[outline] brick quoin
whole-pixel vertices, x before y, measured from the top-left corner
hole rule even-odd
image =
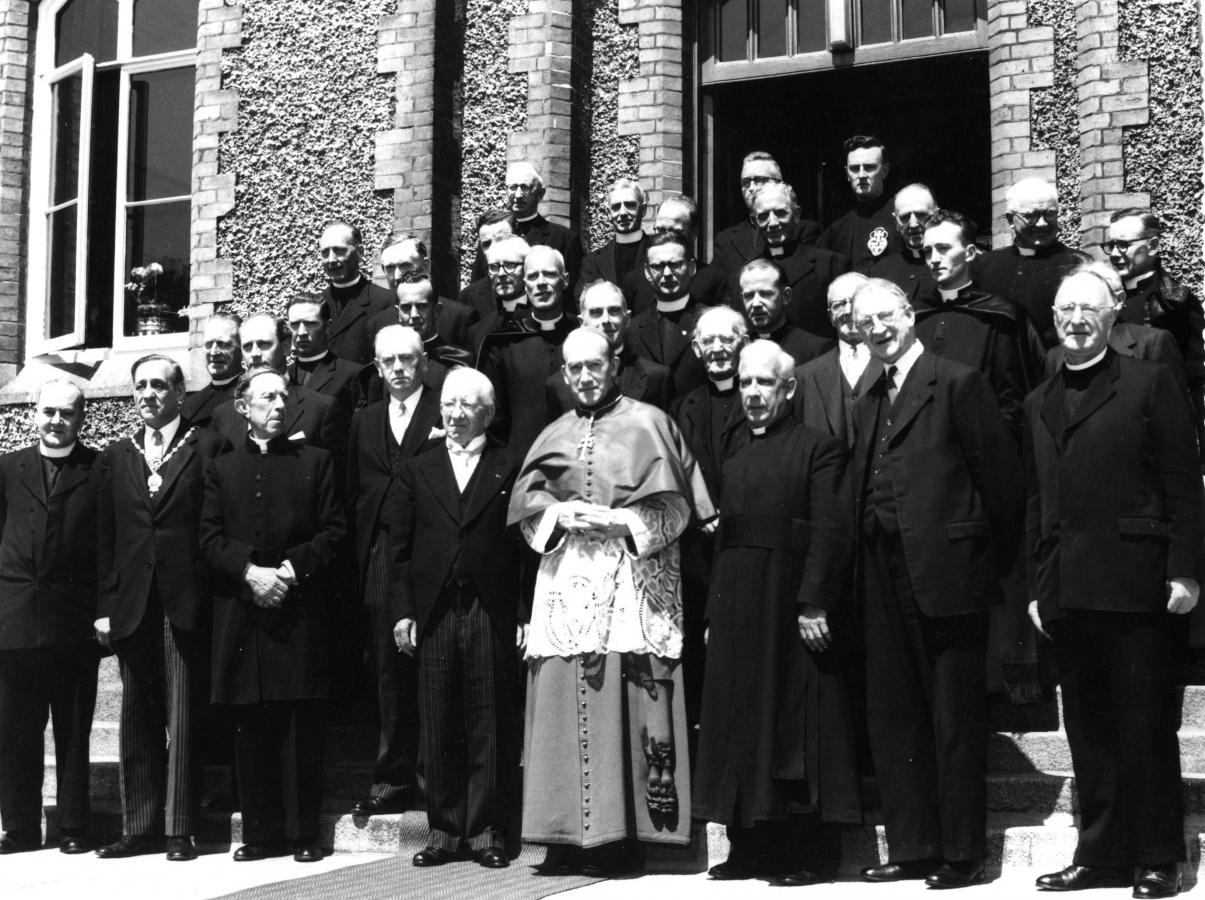
[[[22,299],[25,287],[24,266],[28,244],[28,178],[31,124],[28,103],[32,66],[29,50],[32,37],[30,33],[30,3],[26,0],[0,0],[0,220],[16,234],[5,239],[9,244],[0,254],[0,333],[5,337],[0,346],[0,384],[15,375],[21,362],[24,318]]]

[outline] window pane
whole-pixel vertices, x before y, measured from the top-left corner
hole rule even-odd
[[[766,58],[786,55],[786,15],[787,5],[786,0],[760,0],[758,7],[758,58]]]
[[[60,66],[86,53],[92,53],[97,63],[116,59],[117,0],[70,0],[58,15],[56,26],[56,45],[55,66]]]
[[[976,30],[976,5],[975,0],[945,0],[945,6],[944,29],[946,33],[962,32]]]
[[[128,197],[132,201],[184,195],[190,193],[193,107],[195,88],[195,69],[189,67],[142,74],[130,79],[130,115]]]
[[[826,26],[826,0],[798,0],[798,31],[797,42],[799,52],[813,52],[827,49],[828,45]]]
[[[198,26],[198,0],[136,0],[134,12],[133,56],[143,56],[196,47]]]
[[[52,86],[53,106],[53,131],[51,152],[52,156],[50,201],[53,206],[77,197],[78,188],[82,86],[83,82],[82,74],[77,73],[61,80]]]
[[[932,0],[902,0],[902,38],[907,39],[931,36],[934,34],[932,12]]]
[[[747,57],[747,39],[748,25],[746,0],[721,0],[719,7],[720,26],[719,47],[719,61],[744,61]]]
[[[77,204],[73,204],[49,215],[48,232],[50,241],[48,283],[48,306],[45,338],[54,338],[71,332],[74,328],[75,293],[76,289]]]
[[[187,329],[187,319],[175,313],[188,305],[189,292],[190,200],[128,209],[126,224],[126,271],[158,261],[164,271],[157,281],[155,296],[144,295],[144,303],[149,304],[153,301],[168,309],[156,311],[157,321],[141,327],[141,333],[159,333],[153,329],[169,331],[183,331]],[[140,322],[133,298],[127,292],[124,334],[131,335],[140,333]]]
[[[892,41],[891,0],[861,0],[861,44],[883,43]]]

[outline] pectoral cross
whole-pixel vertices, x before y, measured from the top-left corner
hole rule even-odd
[[[594,444],[593,425],[595,421],[591,417],[589,430],[578,443],[578,460],[584,460],[589,452],[593,450]]]

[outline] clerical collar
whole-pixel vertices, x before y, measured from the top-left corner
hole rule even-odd
[[[623,396],[617,385],[613,384],[610,390],[599,403],[593,406],[580,406],[576,407],[577,414],[581,417],[595,417],[614,408]]]
[[[768,331],[758,331],[758,336],[760,339],[773,341],[777,343],[781,343],[780,337],[787,328],[789,323],[784,321],[776,327]]]
[[[916,249],[906,246],[905,249],[908,255],[914,260],[921,260],[923,257],[923,249]]]
[[[363,277],[361,273],[356,273],[355,277],[349,281],[341,283],[330,280],[331,287],[340,290],[345,290],[354,287],[361,281]]]
[[[711,383],[716,390],[723,392],[731,391],[735,386],[735,376],[732,375],[722,379],[711,379]]]
[[[516,312],[518,307],[527,305],[525,295],[507,300],[505,299],[500,301],[503,309],[505,311],[512,314]]]
[[[1017,245],[1016,248],[1019,255],[1026,257],[1033,257],[1037,255],[1037,252],[1035,248],[1024,247]]]
[[[224,379],[215,379],[211,378],[211,386],[220,388],[221,387],[225,387],[237,381],[239,376],[237,375]]]
[[[1098,354],[1088,361],[1080,363],[1073,363],[1068,360],[1065,363],[1066,369],[1070,371],[1080,371],[1091,368],[1103,360],[1108,350],[1107,343]]]
[[[755,436],[764,436],[767,430],[767,426],[757,426],[755,427],[751,427],[752,434]]]
[[[446,445],[449,452],[460,455],[473,456],[480,455],[483,451],[487,438],[484,432],[471,439],[467,444],[462,445],[457,442],[449,435],[446,439]]]
[[[41,443],[38,445],[40,455],[45,458],[54,459],[63,459],[70,455],[77,443],[73,441],[69,446],[59,448],[49,447]]]
[[[261,455],[265,455],[268,454],[269,450],[270,439],[257,438],[249,429],[248,434],[249,439],[256,445]]]
[[[786,249],[785,245],[781,245],[777,246],[768,246],[768,251],[771,257],[781,257],[786,255]]]
[[[690,299],[689,293],[688,293],[675,300],[667,301],[659,299],[656,302],[656,307],[658,312],[665,314],[680,312],[684,310],[688,304]]]
[[[558,314],[554,319],[548,320],[539,319],[533,316],[533,321],[539,325],[539,330],[545,332],[550,332],[555,330],[563,318],[563,314]]]
[[[516,223],[525,223],[530,222],[536,219],[539,215],[538,211],[526,217],[516,217]]]
[[[1125,280],[1124,284],[1127,291],[1133,290],[1145,281],[1151,278],[1157,273],[1153,269],[1145,273],[1134,278]]]
[[[313,356],[296,356],[296,361],[303,364],[316,363],[326,358],[329,354],[329,350],[325,350],[321,353]]]
[[[971,285],[971,281],[969,279],[955,289],[938,288],[938,292],[942,300],[946,302],[951,302],[957,299],[962,291]]]
[[[632,232],[624,233],[616,232],[614,238],[617,244],[631,244],[639,242],[644,236],[643,232],[640,228]]]

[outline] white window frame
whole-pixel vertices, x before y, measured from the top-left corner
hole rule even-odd
[[[126,218],[129,208],[190,200],[191,194],[131,202],[128,197],[129,131],[130,113],[129,92],[131,75],[197,66],[196,48],[133,58],[134,0],[117,0],[117,44],[115,61],[96,63],[89,54],[54,68],[57,17],[69,0],[46,0],[40,5],[36,40],[31,147],[29,248],[27,264],[27,319],[26,360],[53,353],[85,359],[107,356],[108,351],[146,351],[188,347],[188,331],[156,335],[126,336],[123,318],[126,276]],[[49,245],[48,216],[52,209],[49,196],[53,143],[53,84],[80,69],[84,70],[86,105],[81,104],[80,209],[77,223],[75,320],[72,334],[46,339],[49,294]],[[117,167],[115,184],[114,261],[111,283],[112,331],[108,348],[83,349],[87,308],[87,192],[90,182],[90,151],[93,72],[119,69]]]

